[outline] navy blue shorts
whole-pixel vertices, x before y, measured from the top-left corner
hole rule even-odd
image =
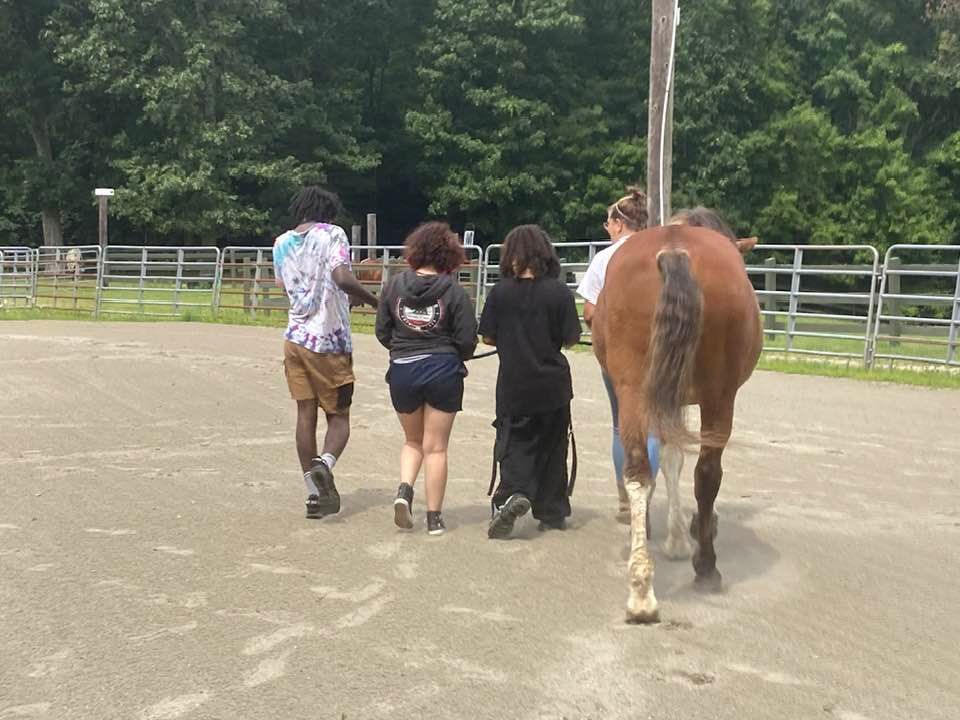
[[[453,354],[435,354],[412,362],[404,363],[391,362],[386,378],[389,385],[392,404],[398,413],[407,414],[415,412],[425,404],[443,412],[453,413],[462,410],[462,402],[466,369],[459,357]]]

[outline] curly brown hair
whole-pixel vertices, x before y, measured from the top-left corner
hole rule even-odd
[[[500,264],[500,273],[503,278],[516,277],[527,269],[536,277],[544,276],[558,278],[561,270],[559,259],[548,234],[539,225],[522,225],[512,229],[505,238]]]
[[[424,267],[431,266],[439,273],[447,274],[455,271],[466,262],[465,252],[457,236],[446,222],[434,222],[422,223],[405,240],[405,259],[412,269],[417,270]]]

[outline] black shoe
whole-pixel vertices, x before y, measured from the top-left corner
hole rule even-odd
[[[514,527],[515,521],[529,511],[531,506],[530,500],[522,494],[514,494],[509,497],[500,508],[496,510],[488,528],[488,539],[506,539],[511,533]]]
[[[321,518],[324,516],[319,507],[319,497],[315,494],[310,494],[305,502],[306,508],[306,518],[311,519],[316,519]]]
[[[564,518],[553,520],[542,520],[539,522],[538,529],[540,532],[544,532],[552,530],[559,530],[561,531],[566,530],[567,526],[566,521]]]
[[[441,515],[441,511],[429,511],[426,513],[427,517],[427,530],[430,535],[441,535],[445,532],[446,527]]]
[[[339,512],[341,505],[340,497],[335,485],[333,473],[324,462],[319,461],[310,468],[311,477],[319,492],[316,503],[317,513],[311,517],[320,517],[331,514],[335,514]],[[308,497],[308,511],[310,500]]]
[[[400,528],[409,530],[413,528],[412,508],[414,495],[414,489],[410,484],[404,483],[400,483],[394,503],[395,525]]]

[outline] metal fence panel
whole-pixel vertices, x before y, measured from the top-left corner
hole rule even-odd
[[[289,305],[286,293],[276,282],[271,248],[231,246],[222,250],[220,276],[215,301],[218,310],[239,310],[254,316],[279,311],[286,312]],[[405,246],[399,245],[380,246],[352,245],[350,249],[354,274],[365,288],[377,295],[393,275],[409,267],[403,257]],[[480,296],[483,267],[481,262],[482,251],[478,246],[463,246],[468,262],[458,271],[458,280],[476,305]],[[356,307],[353,313],[361,318],[374,313],[369,307]]]
[[[98,314],[154,315],[176,317],[192,312],[213,311],[217,284],[220,271],[220,250],[214,247],[110,246],[103,255],[97,307]]]
[[[880,254],[872,246],[800,245],[757,245],[748,256],[747,272],[756,291],[761,307],[766,338],[764,351],[859,359],[868,365],[872,351],[872,332]],[[762,264],[751,263],[751,259],[765,253],[769,254]]]
[[[960,245],[949,246],[898,244],[890,247],[885,256],[874,331],[874,361],[880,360],[960,366],[958,343],[960,339]]]
[[[41,247],[35,251],[34,307],[95,312],[101,267],[100,261],[101,253],[100,247],[96,245],[81,246]]]
[[[35,272],[35,250],[28,247],[10,246],[0,248],[0,307],[29,307],[33,303]]]

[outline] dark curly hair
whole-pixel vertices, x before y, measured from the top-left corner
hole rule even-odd
[[[318,222],[333,222],[342,209],[341,201],[337,195],[318,186],[308,186],[303,188],[292,197],[289,207],[289,212],[295,223]]]
[[[505,239],[500,262],[500,275],[504,278],[517,277],[527,269],[536,277],[546,276],[558,279],[561,269],[559,259],[548,234],[538,225],[528,224],[513,228],[507,235]]]
[[[413,270],[431,266],[440,273],[452,273],[466,262],[465,252],[458,237],[447,223],[434,221],[422,224],[407,237],[405,243],[405,259]]]

